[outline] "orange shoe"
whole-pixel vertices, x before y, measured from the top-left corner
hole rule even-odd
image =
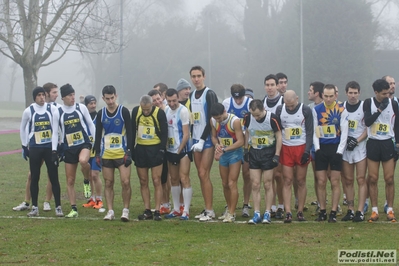
[[[373,211],[372,214],[368,220],[368,222],[372,223],[373,222],[378,220],[379,218],[379,214]]]
[[[87,203],[82,205],[83,207],[88,208],[93,208],[94,205],[95,207],[95,203],[96,204],[92,198],[91,197]]]
[[[392,222],[396,222],[396,217],[395,219],[394,212],[393,211],[389,211],[387,214],[387,220],[391,221]]]
[[[163,206],[161,206],[160,211],[161,216],[162,215],[169,214],[170,212],[170,208],[167,208]]]
[[[97,199],[95,205],[92,207],[95,209],[99,209],[103,208],[103,204],[102,200]]]

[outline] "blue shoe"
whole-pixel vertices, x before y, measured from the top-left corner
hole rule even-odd
[[[174,210],[168,214],[164,216],[166,219],[170,219],[178,217],[182,215],[181,213]]]
[[[363,212],[363,214],[366,214],[368,211],[368,204],[369,203],[365,202]]]
[[[262,223],[265,224],[270,224],[271,222],[270,217],[271,219],[270,214],[269,212],[265,212],[263,218]]]
[[[255,211],[253,218],[248,221],[248,224],[257,224],[261,222],[261,220],[260,213],[256,212]]]
[[[189,220],[189,214],[185,212],[183,212],[183,213],[180,217],[179,219],[182,220]]]
[[[384,206],[384,213],[387,214],[388,205],[386,203]]]

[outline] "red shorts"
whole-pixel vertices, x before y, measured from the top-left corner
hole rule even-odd
[[[304,145],[296,146],[290,146],[282,145],[280,157],[280,163],[285,166],[293,167],[296,165],[301,165],[300,161],[305,151],[306,144],[302,144]]]

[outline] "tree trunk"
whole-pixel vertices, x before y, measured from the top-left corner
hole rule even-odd
[[[26,66],[28,67],[22,67],[23,71],[24,82],[25,88],[25,106],[28,107],[33,101],[32,93],[33,89],[37,86],[37,78],[38,70],[36,70],[32,67],[30,66]]]

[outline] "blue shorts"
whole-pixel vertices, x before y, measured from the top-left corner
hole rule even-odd
[[[203,150],[205,150],[205,149],[214,147],[214,145],[213,144],[210,136],[208,136],[205,141],[204,143]],[[198,143],[199,141],[200,140],[193,139],[192,142],[194,144]]]
[[[95,157],[91,157],[89,160],[89,163],[91,167],[91,170],[96,170],[101,172],[101,167],[98,166],[96,162]]]
[[[229,151],[225,153],[220,157],[219,161],[219,165],[225,167],[230,167],[228,166],[236,163],[242,160],[243,156],[243,149],[240,148],[232,151]]]

